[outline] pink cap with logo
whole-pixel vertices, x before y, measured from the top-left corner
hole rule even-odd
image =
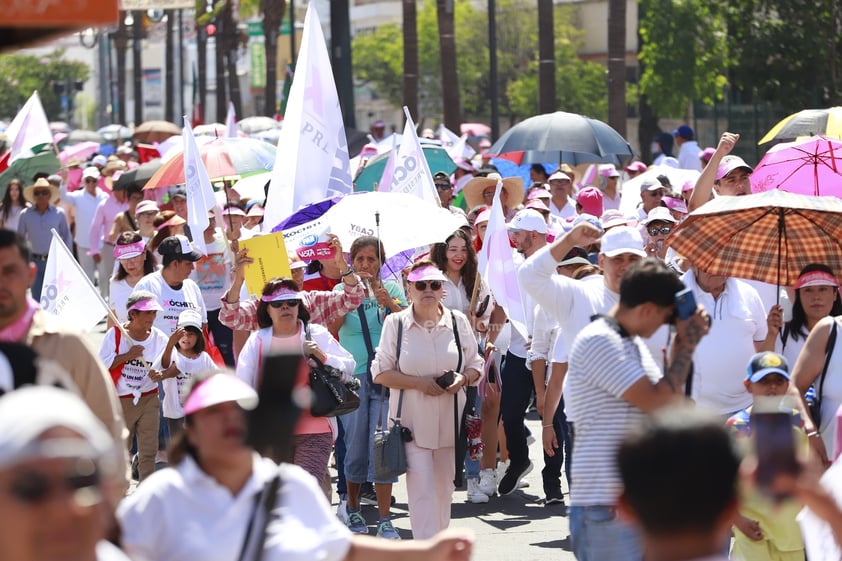
[[[143,240],[129,244],[121,245],[114,245],[113,255],[116,260],[126,259],[130,259],[144,254],[146,246]]]

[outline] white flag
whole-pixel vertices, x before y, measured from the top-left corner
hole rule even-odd
[[[342,115],[327,48],[314,2],[310,1],[306,14],[301,48],[297,61],[283,123],[278,142],[277,155],[266,201],[264,220],[264,231],[270,231],[284,219],[303,206],[332,196],[348,194],[352,191],[349,156]]]
[[[10,151],[9,164],[20,158],[27,158],[36,155],[35,148],[53,143],[53,135],[50,129],[49,124],[37,91],[34,92],[13,120],[5,132],[10,144]]]
[[[396,135],[392,135],[392,147],[383,171],[380,182],[378,186],[378,191],[386,192],[390,191],[395,170],[397,157],[397,140]]]
[[[391,181],[387,182],[385,170],[380,190],[385,191],[411,194],[440,206],[440,199],[437,193],[429,167],[416,133],[414,124],[407,107],[403,107],[407,119],[400,146],[395,154],[394,149],[390,158],[394,157],[393,167],[391,171]]]
[[[209,226],[208,212],[214,208],[216,203],[212,187],[204,164],[200,156],[198,147],[188,117],[184,115],[184,126],[183,133],[184,153],[183,157],[188,215],[187,219],[196,249],[204,255],[208,254],[203,233]]]
[[[233,102],[229,101],[228,107],[228,111],[226,117],[225,123],[226,131],[226,137],[231,137],[233,138],[238,137],[238,130],[236,122],[236,117],[235,108]]]
[[[514,262],[503,210],[499,197],[502,189],[502,181],[498,181],[482,249],[478,254],[478,267],[481,275],[487,283],[497,304],[503,308],[513,326],[524,338],[528,338],[528,332],[526,326],[526,315],[519,285],[517,281],[517,268]]]
[[[88,332],[95,327],[109,311],[107,305],[55,230],[52,230],[53,235],[49,251],[42,288],[40,305],[44,311],[72,323],[76,327]]]

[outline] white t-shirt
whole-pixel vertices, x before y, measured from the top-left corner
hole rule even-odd
[[[200,288],[195,282],[189,279],[184,280],[180,289],[173,289],[164,279],[160,270],[145,276],[135,285],[135,290],[146,290],[155,294],[163,310],[157,313],[154,326],[158,328],[167,336],[171,335],[176,329],[179,314],[189,307],[197,310],[201,313],[203,323],[207,323],[207,314]]]
[[[212,242],[207,244],[208,254],[195,263],[195,269],[190,277],[199,287],[203,296],[206,309],[210,311],[221,309],[221,297],[227,292],[231,282],[231,259],[220,229],[217,229]]]
[[[143,359],[133,359],[124,363],[121,377],[117,380],[116,389],[118,396],[123,397],[132,396],[138,399],[140,395],[157,389],[157,384],[148,377],[148,367],[158,362],[166,347],[168,339],[161,331],[154,327],[145,340],[134,342],[144,347]],[[124,354],[129,351],[132,345],[129,339],[121,334],[119,353],[116,349],[115,335],[118,330],[112,327],[106,333],[99,352],[99,357],[107,368],[111,365],[118,354]]]
[[[197,358],[190,358],[180,353],[177,349],[173,349],[171,359],[175,364],[179,374],[174,378],[167,378],[162,381],[164,396],[162,403],[163,416],[172,419],[179,419],[185,416],[182,406],[187,394],[189,382],[194,375],[217,368],[210,356],[207,352],[202,352]],[[153,368],[162,369],[161,355]]]
[[[109,305],[121,323],[128,321],[128,314],[126,309],[126,305],[128,298],[134,290],[134,287],[130,286],[125,279],[117,280],[112,276],[109,281],[110,285],[109,300]]]
[[[200,469],[192,458],[187,458],[176,467],[161,470],[153,474],[118,506],[117,514],[122,530],[122,542],[127,553],[136,561],[234,561],[238,558],[255,505],[255,498],[279,469],[271,460],[254,454],[252,474],[241,491],[235,496]],[[297,466],[284,464],[280,467],[281,478],[276,507],[271,514],[266,533],[263,561],[342,561],[351,547],[351,533],[332,511],[315,479]]]

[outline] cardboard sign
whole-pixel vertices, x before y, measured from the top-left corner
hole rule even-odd
[[[240,240],[239,247],[246,250],[249,257],[255,261],[245,267],[245,282],[248,293],[256,296],[260,296],[265,285],[270,280],[277,277],[291,277],[291,273],[286,249],[282,232],[257,236],[246,240]]]

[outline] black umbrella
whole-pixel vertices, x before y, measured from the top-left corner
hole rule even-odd
[[[114,185],[114,189],[128,188],[132,186],[136,186],[142,188],[157,170],[161,167],[162,163],[161,158],[156,158],[145,163],[132,170],[122,173]]]
[[[576,114],[560,112],[538,115],[524,120],[510,129],[490,148],[489,152],[496,155],[511,153],[523,153],[518,163],[532,163],[555,162],[573,165],[585,163],[613,163],[617,165],[623,165],[633,157],[633,152],[627,141],[614,129],[601,121]]]

